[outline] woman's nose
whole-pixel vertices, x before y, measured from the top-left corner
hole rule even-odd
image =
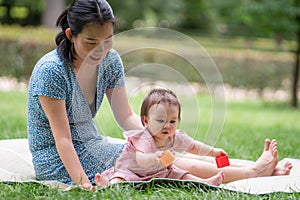
[[[101,53],[104,52],[104,46],[101,42],[100,45],[99,43],[95,49],[96,54],[97,53]]]

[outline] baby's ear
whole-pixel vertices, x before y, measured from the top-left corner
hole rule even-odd
[[[149,121],[148,117],[145,115],[143,115],[142,118],[143,125],[146,126],[148,125]]]

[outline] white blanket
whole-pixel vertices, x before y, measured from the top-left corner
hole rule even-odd
[[[47,185],[51,187],[57,187],[63,189],[67,188],[69,186],[60,182],[52,181],[36,181],[33,166],[31,160],[31,156],[30,152],[28,148],[28,139],[12,139],[10,140],[0,140],[0,181],[7,182],[38,182]],[[293,168],[289,176],[275,176],[255,178],[247,179],[236,181],[226,184],[221,185],[221,188],[242,192],[254,194],[265,194],[275,192],[284,192],[289,193],[296,192],[300,192],[300,160],[296,159],[289,159],[293,164]],[[118,139],[110,138],[111,142],[121,142]],[[253,162],[249,161],[239,160],[235,159],[235,161],[248,162]],[[285,159],[279,162],[279,164],[283,164],[285,161]]]

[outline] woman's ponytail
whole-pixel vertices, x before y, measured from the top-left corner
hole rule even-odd
[[[59,55],[60,55],[67,61],[71,63],[73,59],[72,52],[72,45],[71,41],[67,37],[65,33],[66,29],[69,28],[68,21],[68,13],[69,9],[65,9],[62,13],[58,18],[56,24],[56,26],[61,27],[61,32],[56,35],[55,41],[58,48],[57,50],[58,50]]]

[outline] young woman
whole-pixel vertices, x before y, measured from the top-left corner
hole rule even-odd
[[[116,120],[123,129],[138,129],[142,127],[139,117],[134,113],[129,105],[124,85],[124,72],[123,65],[117,52],[112,49],[112,39],[115,20],[112,9],[105,0],[75,0],[60,16],[57,21],[57,25],[61,27],[62,31],[56,37],[57,48],[43,56],[37,63],[31,75],[28,96],[28,134],[29,144],[32,155],[37,180],[55,180],[70,184],[80,185],[86,188],[90,188],[96,172],[101,172],[111,167],[123,148],[123,144],[113,144],[109,142],[105,138],[98,135],[93,119],[100,106],[105,93],[109,101]]]

